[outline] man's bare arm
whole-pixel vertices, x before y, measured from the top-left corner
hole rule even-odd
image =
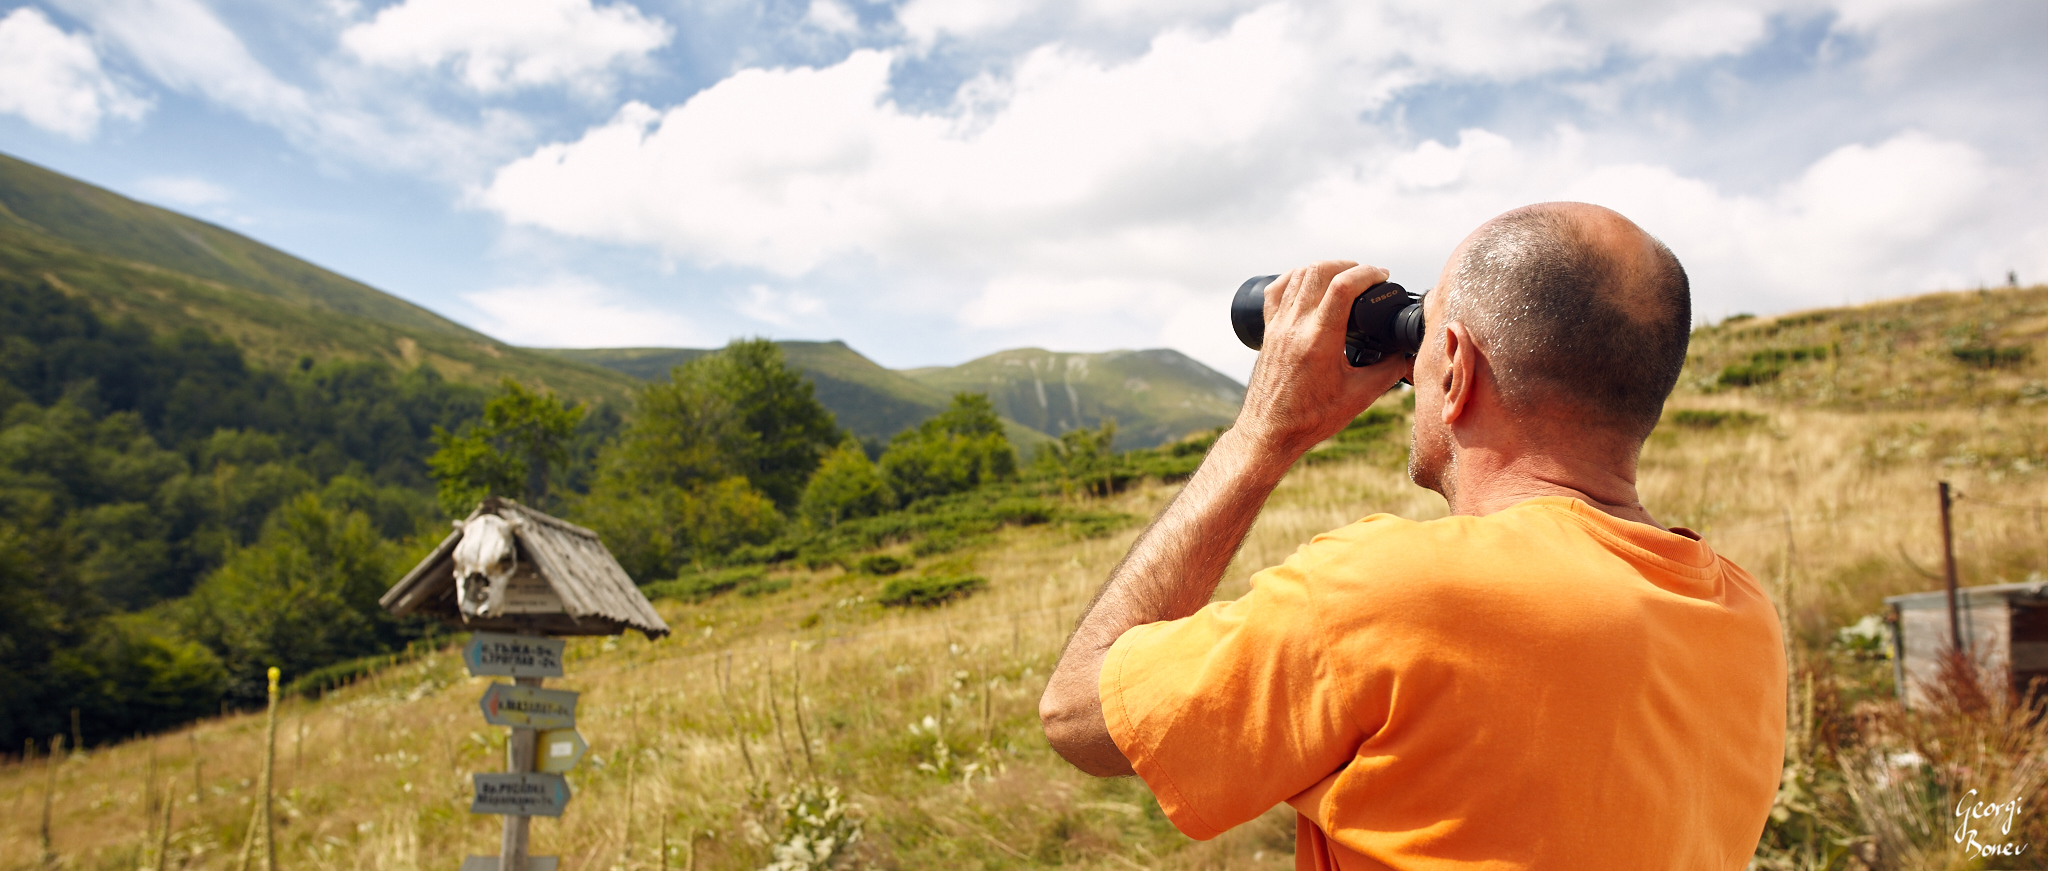
[[[1098,683],[1109,649],[1124,632],[1139,625],[1189,616],[1206,605],[1273,488],[1297,458],[1340,428],[1408,373],[1406,360],[1393,360],[1363,369],[1350,369],[1341,352],[1350,301],[1367,287],[1386,279],[1385,271],[1337,260],[1294,271],[1274,282],[1267,297],[1267,339],[1236,424],[1220,437],[1190,481],[1141,535],[1090,604],[1069,641],[1041,699],[1040,712],[1047,737],[1057,752],[1082,770],[1100,776],[1128,775],[1133,767],[1109,735]]]
[[[1099,674],[1111,646],[1128,628],[1192,615],[1208,601],[1270,493],[1295,457],[1283,458],[1232,429],[1221,436],[1196,474],[1139,538],[1102,587],[1069,640],[1039,708],[1048,740],[1068,761],[1092,775],[1111,776],[1132,774],[1130,763],[1110,739],[1098,692]]]

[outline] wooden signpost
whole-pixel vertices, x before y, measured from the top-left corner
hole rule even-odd
[[[652,640],[669,634],[669,629],[594,533],[506,499],[489,498],[431,554],[382,596],[381,604],[395,614],[429,613],[474,632],[462,655],[472,677],[512,677],[513,683],[492,682],[477,702],[486,723],[509,728],[506,771],[473,774],[472,813],[503,815],[504,827],[498,856],[468,856],[461,871],[556,871],[556,857],[528,857],[531,817],[561,817],[574,794],[566,777],[589,749],[574,727],[579,693],[542,687],[546,678],[563,676],[565,642],[561,635],[614,635],[636,628]],[[515,554],[511,563],[493,558],[477,565],[474,553]],[[475,529],[482,538],[460,551],[465,528]],[[471,526],[486,514],[495,518]]]

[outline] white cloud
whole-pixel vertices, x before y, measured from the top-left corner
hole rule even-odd
[[[1451,11],[1421,22],[1402,19],[1422,8],[1389,4],[1350,16],[1273,5],[1239,17],[1223,29],[1169,28],[1137,56],[1113,62],[1054,43],[1023,54],[1007,75],[985,74],[963,85],[951,106],[914,111],[891,99],[892,52],[865,50],[824,68],[745,69],[665,111],[634,102],[575,141],[550,145],[503,166],[473,200],[516,224],[595,241],[645,246],[704,268],[744,268],[849,290],[874,273],[893,278],[887,304],[945,312],[964,329],[1080,348],[1170,343],[1234,372],[1249,365],[1221,326],[1220,299],[1243,276],[1321,257],[1351,256],[1393,267],[1397,279],[1426,288],[1454,243],[1485,218],[1527,202],[1579,198],[1615,207],[1667,240],[1692,270],[1701,314],[1777,310],[1913,292],[1969,280],[1989,251],[2019,251],[2048,224],[2030,168],[2001,165],[1969,142],[1911,130],[1837,144],[1772,184],[1742,190],[1662,162],[1656,151],[1617,158],[1603,132],[1567,125],[1517,139],[1477,126],[1450,142],[1409,139],[1397,123],[1364,120],[1389,95],[1417,83],[1577,69],[1615,50],[1652,54],[1661,64],[1745,50],[1763,37],[1763,13],[1742,7],[1654,8],[1596,38],[1547,21],[1543,8],[1461,31],[1466,13]],[[1375,54],[1384,43],[1419,58],[1433,45],[1451,53],[1431,72]],[[1488,55],[1518,26],[1532,30],[1514,50]],[[741,310],[776,311],[764,294]]]
[[[99,40],[124,52],[139,67],[169,89],[198,96],[282,132],[298,146],[323,159],[339,158],[382,168],[398,168],[441,179],[466,179],[507,157],[532,135],[527,119],[502,110],[487,109],[456,120],[432,110],[416,96],[386,81],[366,80],[359,70],[325,68],[330,77],[312,90],[282,79],[256,58],[241,38],[199,0],[54,0],[87,24]]]
[[[232,198],[232,191],[202,178],[191,176],[158,176],[143,179],[135,185],[137,192],[145,198],[169,205],[188,207],[205,206],[224,202]]]
[[[590,0],[406,0],[381,10],[370,22],[351,27],[340,36],[343,47],[368,64],[401,69],[429,69],[452,61],[463,83],[478,92],[495,93],[524,87],[566,85],[585,91],[605,91],[615,70],[643,65],[647,54],[667,44],[674,35],[671,26],[625,2],[596,7]]]
[[[1767,33],[1765,17],[1761,11],[1728,5],[1697,5],[1682,8],[1631,41],[1638,47],[1658,56],[1681,59],[1702,58],[1739,53],[1758,43]]]
[[[708,264],[739,264],[785,275],[803,274],[829,258],[857,254],[895,261],[955,262],[1047,234],[1093,241],[1135,220],[1179,221],[1193,209],[1226,209],[1277,153],[1297,152],[1297,143],[1255,140],[1279,121],[1314,112],[1305,69],[1282,54],[1289,17],[1277,11],[1245,17],[1229,33],[1210,40],[1181,32],[1161,36],[1148,56],[1115,68],[1055,48],[1032,53],[1000,86],[1002,104],[985,118],[970,109],[956,116],[907,112],[887,99],[890,54],[863,50],[831,68],[741,71],[666,113],[635,103],[576,143],[548,146],[501,169],[477,200],[514,221],[577,236],[655,246],[674,256]]]
[[[833,0],[812,0],[805,17],[807,22],[825,31],[837,33],[851,33],[859,30],[860,24],[857,15],[844,4]]]
[[[483,314],[477,328],[512,344],[539,347],[703,346],[709,337],[688,319],[628,300],[623,295],[599,283],[578,276],[562,276],[542,283],[505,286],[461,295],[463,300]]]
[[[928,44],[942,35],[977,35],[1009,25],[1027,13],[1031,4],[1018,0],[911,0],[897,11],[898,22],[915,43]]]
[[[84,35],[64,33],[38,9],[22,6],[0,19],[0,113],[15,113],[37,127],[78,140],[91,138],[103,118],[139,119],[148,108],[147,101],[129,92],[106,73],[92,44]]]
[[[69,12],[89,22],[98,36],[122,47],[144,70],[171,89],[202,94],[240,112],[273,123],[307,116],[311,110],[310,100],[302,90],[279,79],[252,56],[243,42],[205,6],[194,0],[58,0]]]
[[[745,316],[761,322],[783,327],[791,327],[815,321],[817,315],[824,313],[827,308],[825,301],[813,295],[800,291],[787,291],[777,290],[764,284],[753,284],[735,300],[735,309]]]

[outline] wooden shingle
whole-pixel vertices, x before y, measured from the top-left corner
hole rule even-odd
[[[465,522],[485,514],[495,514],[512,525],[522,572],[532,571],[561,600],[556,613],[515,613],[485,618],[463,618],[458,606],[453,554],[464,533],[458,528],[380,598],[380,604],[394,615],[429,614],[468,631],[533,632],[549,635],[614,635],[635,628],[652,640],[668,635],[671,630],[592,530],[564,521],[506,498],[492,497],[481,503]]]

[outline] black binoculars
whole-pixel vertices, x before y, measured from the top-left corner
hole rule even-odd
[[[1422,297],[1394,283],[1382,282],[1367,289],[1353,301],[1346,330],[1345,357],[1352,367],[1370,366],[1393,354],[1413,356],[1419,351],[1425,331]],[[1247,347],[1258,350],[1262,347],[1265,325],[1263,309],[1265,290],[1279,275],[1266,275],[1249,278],[1238,289],[1231,305],[1231,322],[1236,335]]]

